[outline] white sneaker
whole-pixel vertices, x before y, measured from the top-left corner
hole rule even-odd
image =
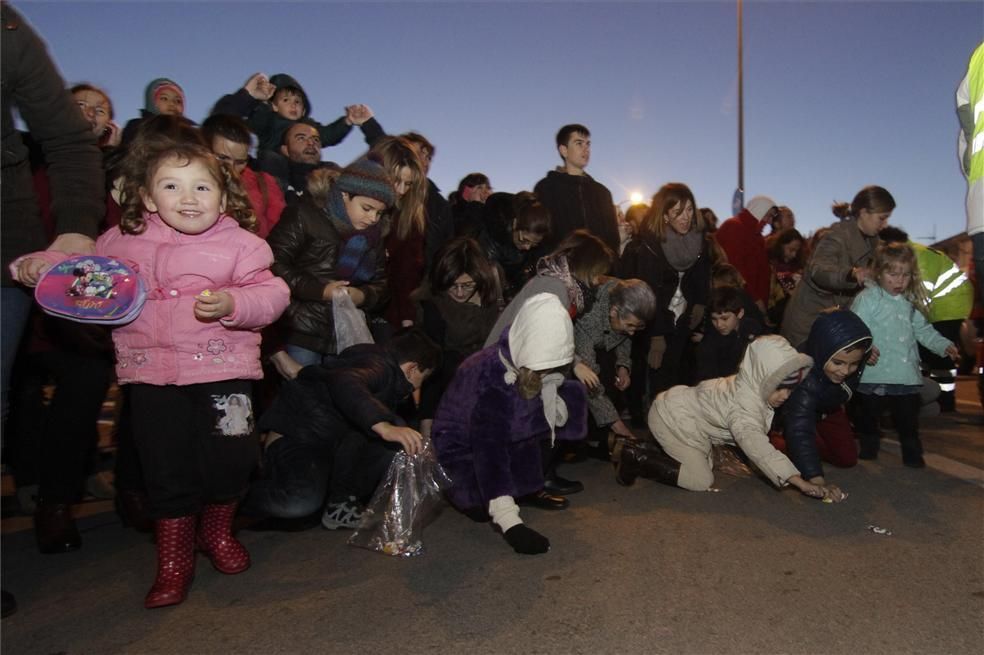
[[[344,529],[355,529],[358,525],[362,517],[362,510],[356,501],[355,497],[350,496],[348,500],[340,503],[329,503],[324,511],[321,522],[324,528],[329,530]]]

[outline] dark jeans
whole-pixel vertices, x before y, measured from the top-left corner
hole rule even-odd
[[[257,463],[259,453],[250,397],[252,383],[248,380],[233,380],[184,386],[136,384],[130,385],[130,405],[133,433],[145,479],[151,516],[155,518],[172,518],[197,514],[204,504],[222,504],[237,501],[246,491],[250,474]]]
[[[923,451],[918,432],[918,422],[921,403],[920,394],[892,395],[880,396],[873,394],[857,393],[859,405],[857,432],[861,443],[862,458],[865,454],[873,455],[878,452],[880,435],[879,420],[883,412],[889,411],[899,437],[904,462],[921,456]]]
[[[0,322],[0,351],[2,351],[2,377],[0,381],[0,405],[2,405],[2,419],[6,419],[8,411],[8,396],[13,368],[19,345],[24,329],[27,324],[33,302],[33,296],[26,290],[20,287],[3,287],[0,296],[0,314],[2,318]]]
[[[28,364],[39,377],[29,384],[34,391],[33,403],[42,404],[42,388],[48,372],[52,377],[56,387],[46,409],[34,415],[41,418],[41,423],[33,426],[32,434],[22,433],[19,437],[37,440],[37,467],[40,486],[39,498],[46,503],[71,504],[80,501],[90,453],[98,441],[98,420],[111,379],[112,363],[108,356],[86,355],[58,350],[38,353],[28,356]]]
[[[244,510],[251,515],[285,518],[300,518],[319,511],[326,501],[330,503],[342,502],[351,497],[363,500],[372,494],[385,474],[394,454],[381,439],[352,430],[338,438],[315,442],[285,435],[270,444],[264,455],[264,477],[251,486]]]

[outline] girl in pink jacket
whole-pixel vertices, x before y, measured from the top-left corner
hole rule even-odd
[[[229,170],[219,164],[195,128],[179,125],[170,130],[144,130],[133,142],[124,164],[123,213],[121,224],[102,235],[96,243],[97,254],[123,258],[135,263],[148,288],[148,297],[137,319],[113,330],[118,382],[129,385],[134,437],[145,476],[151,512],[155,519],[158,562],[157,579],[144,600],[149,609],[183,602],[194,575],[195,547],[203,551],[222,574],[240,573],[250,566],[249,553],[231,533],[232,519],[259,453],[251,402],[251,380],[261,378],[259,330],[274,321],[289,304],[288,285],[269,271],[274,257],[266,242],[248,231],[255,223],[246,198]],[[53,263],[45,253],[35,253],[13,263],[15,277],[26,284],[36,283],[38,274]]]

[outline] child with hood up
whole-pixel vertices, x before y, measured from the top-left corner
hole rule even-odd
[[[815,484],[826,485],[821,460],[844,468],[856,465],[858,452],[854,433],[844,407],[857,388],[872,345],[872,335],[867,325],[854,312],[844,309],[822,313],[812,326],[807,340],[800,349],[813,358],[815,365],[783,406],[780,415],[783,432],[782,437],[773,436],[773,444],[785,452],[804,478]]]
[[[838,502],[844,498],[839,490],[807,482],[787,457],[772,446],[767,435],[776,409],[784,403],[812,366],[813,360],[807,355],[799,353],[783,338],[776,336],[763,336],[750,343],[736,375],[704,381],[695,387],[676,386],[660,394],[653,403],[648,416],[649,428],[658,443],[640,443],[627,440],[619,441],[614,454],[617,458],[616,480],[622,485],[631,485],[639,475],[667,484],[695,491],[707,491],[714,482],[712,446],[717,445],[737,445],[772,484],[778,487],[793,485],[806,496]]]
[[[582,439],[586,430],[587,408],[585,387],[579,382],[565,379],[562,371],[574,360],[574,337],[572,319],[555,294],[543,293],[529,297],[499,340],[463,361],[440,403],[433,422],[432,439],[439,461],[454,482],[447,494],[452,504],[477,521],[491,519],[517,554],[539,554],[549,550],[549,539],[526,526],[520,518],[516,500],[544,489],[542,457],[556,439]]]
[[[121,138],[121,145],[128,145],[134,138],[140,125],[149,118],[158,115],[184,116],[185,96],[183,89],[178,83],[168,78],[158,78],[151,81],[145,89],[145,104],[140,117],[128,121],[123,130]]]

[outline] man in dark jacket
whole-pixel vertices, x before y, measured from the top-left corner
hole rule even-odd
[[[327,529],[354,528],[361,517],[360,501],[371,495],[386,471],[394,454],[386,442],[399,445],[412,455],[423,447],[420,433],[406,425],[396,412],[398,405],[413,393],[440,362],[440,349],[417,328],[395,335],[385,348],[374,344],[355,345],[319,364],[303,368],[296,379],[288,381],[259,424],[260,431],[269,433],[264,459],[265,477],[252,485],[244,510],[250,514],[288,518],[302,518],[319,510],[328,496],[322,523]]]
[[[535,185],[534,192],[540,200],[550,211],[553,223],[549,242],[542,246],[547,252],[576,229],[584,228],[601,239],[615,252],[619,252],[620,241],[615,210],[610,191],[584,171],[590,159],[590,132],[584,125],[570,124],[561,128],[556,137],[556,145],[564,165],[549,173]]]
[[[782,407],[780,414],[785,448],[777,447],[785,452],[804,478],[814,484],[826,485],[821,459],[840,467],[854,466],[857,461],[857,448],[852,429],[844,408],[857,386],[872,343],[872,337],[868,326],[855,314],[848,310],[834,310],[820,315],[813,324],[808,338],[800,350],[814,359],[814,366]]]

